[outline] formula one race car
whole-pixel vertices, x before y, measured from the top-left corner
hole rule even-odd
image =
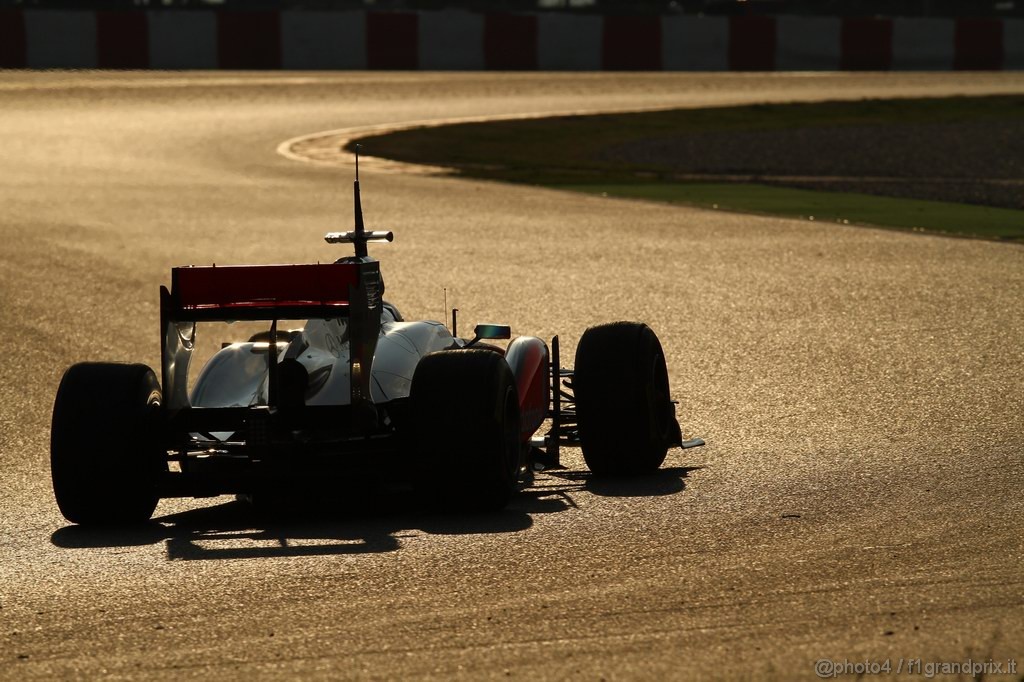
[[[359,475],[371,465],[388,476],[406,475],[414,491],[428,501],[467,511],[502,508],[535,470],[558,466],[560,446],[581,446],[587,465],[597,475],[655,471],[670,447],[703,445],[699,439],[682,442],[661,346],[653,331],[643,323],[621,322],[588,328],[578,346],[574,371],[560,368],[557,336],[549,346],[538,337],[518,336],[503,349],[485,341],[511,338],[509,326],[483,324],[466,340],[440,322],[406,320],[384,299],[379,262],[367,256],[367,242],[392,241],[392,233],[364,231],[356,163],[354,232],[327,234],[326,242],[354,244],[355,255],[329,264],[173,267],[170,290],[161,286],[161,382],[151,368],[141,364],[79,363],[65,371],[54,404],[51,439],[52,482],[59,509],[69,521],[81,524],[117,524],[147,521],[161,497],[255,496],[322,485]],[[225,344],[206,363],[190,390],[188,372],[197,343],[197,324],[213,321],[269,321],[247,341]],[[281,329],[279,321],[306,320],[301,329]],[[548,419],[546,434],[535,436]]]

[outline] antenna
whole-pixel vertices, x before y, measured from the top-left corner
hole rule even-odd
[[[355,230],[351,232],[333,232],[325,234],[325,241],[329,243],[353,243],[355,250],[356,258],[368,258],[367,242],[393,241],[393,233],[389,231],[365,231],[361,205],[359,177],[359,153],[362,149],[362,144],[354,144],[355,158],[354,205]]]
[[[361,151],[362,145],[356,143],[355,148],[356,174],[354,185],[355,236],[354,243],[356,257],[367,257],[368,255],[361,204],[359,178],[359,152]]]

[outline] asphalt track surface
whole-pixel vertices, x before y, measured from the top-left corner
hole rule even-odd
[[[671,453],[662,473],[645,479],[593,482],[574,453],[564,473],[542,476],[502,514],[476,518],[421,514],[392,499],[321,518],[263,522],[229,499],[163,501],[152,526],[135,532],[89,532],[66,524],[51,499],[48,465],[49,419],[55,388],[66,365],[91,358],[158,363],[158,288],[177,264],[315,261],[337,256],[321,234],[350,225],[350,170],[304,164],[274,153],[280,141],[317,131],[430,118],[845,97],[1024,91],[1022,74],[788,75],[202,74],[4,73],[0,75],[0,505],[0,678],[272,678],[525,677],[584,679],[814,677],[815,660],[897,662],[1024,661],[1021,482],[1024,466],[1024,247],[683,208],[403,173],[365,172],[364,205],[369,227],[396,231],[395,243],[371,248],[382,259],[389,295],[409,317],[441,318],[444,288],[464,323],[506,321],[519,333],[561,336],[567,357],[586,326],[616,319],[647,320],[662,337],[685,432],[708,438],[705,449]]]

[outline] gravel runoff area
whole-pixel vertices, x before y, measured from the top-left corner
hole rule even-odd
[[[814,189],[862,193],[907,198],[948,201],[1024,209],[1024,120],[982,122],[812,127],[789,130],[696,132],[652,139],[604,149],[600,159],[657,167],[683,178],[706,181],[744,181]]]

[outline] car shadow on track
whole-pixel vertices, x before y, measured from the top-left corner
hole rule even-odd
[[[149,523],[133,526],[104,528],[67,526],[53,533],[51,540],[56,547],[74,549],[145,546],[165,542],[168,560],[204,560],[318,556],[389,552],[400,549],[402,542],[420,535],[459,535],[513,533],[528,529],[532,524],[532,514],[560,512],[571,507],[558,492],[531,491],[522,492],[507,509],[498,512],[467,514],[426,512],[399,496],[384,496],[332,505],[307,501],[272,513],[260,512],[247,502],[230,501],[157,517]]]
[[[342,508],[326,509],[318,505],[306,505],[272,514],[261,513],[244,501],[230,501],[158,517],[146,524],[129,527],[94,528],[67,526],[56,531],[50,538],[54,545],[68,549],[139,546],[165,542],[168,560],[205,560],[319,556],[390,552],[400,549],[402,541],[420,534],[489,534],[518,532],[532,526],[531,516],[520,508],[487,514],[466,515],[426,514],[403,508]]]
[[[422,535],[462,535],[516,533],[532,527],[534,515],[556,513],[578,507],[572,495],[583,490],[600,496],[627,497],[663,496],[680,492],[685,488],[684,478],[695,468],[665,468],[651,475],[616,478],[596,478],[584,471],[554,470],[537,477],[534,486],[519,493],[505,510],[491,513],[426,513],[402,495],[372,495],[338,505],[306,501],[275,510],[274,514],[261,513],[245,501],[231,501],[161,516],[146,524],[128,527],[95,528],[67,526],[52,533],[51,542],[64,549],[131,547],[165,543],[167,560],[210,560],[324,556],[393,552]]]

